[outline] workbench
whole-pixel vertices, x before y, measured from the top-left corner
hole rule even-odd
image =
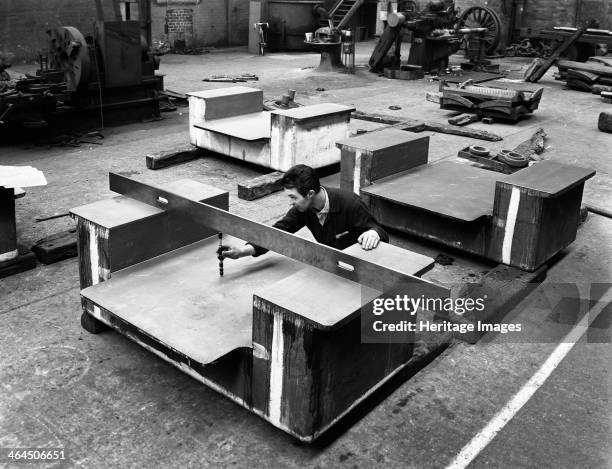
[[[0,278],[1,278],[31,269],[36,266],[36,260],[34,254],[30,252],[24,253],[20,253],[17,241],[17,228],[15,208],[15,200],[25,196],[25,191],[20,188],[7,187],[0,186]]]
[[[260,89],[239,86],[189,93],[189,117],[190,142],[197,147],[284,172],[296,164],[305,164],[315,168],[323,167],[339,162],[340,155],[334,144],[337,140],[347,138],[349,134],[350,113],[356,108],[332,103],[324,103],[285,110],[263,111],[263,93]]]
[[[388,289],[384,285],[406,280],[411,294],[448,294],[448,289],[418,278],[435,263],[431,258],[383,243],[376,250],[366,251],[354,244],[342,252],[228,213],[228,193],[187,179],[158,187],[149,186],[112,174],[110,188],[125,195],[72,209],[71,214],[77,221],[83,328],[95,334],[111,327],[186,373],[304,442],[315,440],[384,383],[400,372],[412,356],[414,346],[409,339],[404,343],[362,343],[361,309]],[[283,254],[272,252],[260,257],[226,261],[222,278],[217,265],[218,230],[224,229],[224,242],[233,245],[244,243],[245,238]]]
[[[341,141],[337,144],[342,153],[341,168],[341,188],[361,195],[367,202],[374,216],[385,226],[434,241],[505,264],[529,271],[535,270],[573,242],[576,236],[584,183],[596,173],[591,170],[562,164],[551,161],[543,161],[508,175],[456,162],[446,161],[431,165],[427,163],[429,138],[395,129],[384,129]]]

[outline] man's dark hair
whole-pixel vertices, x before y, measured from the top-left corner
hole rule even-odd
[[[281,180],[281,184],[283,188],[292,189],[296,189],[301,196],[306,196],[309,191],[312,190],[317,194],[321,188],[319,179],[313,168],[300,164],[301,165],[296,165],[289,169],[284,175]]]

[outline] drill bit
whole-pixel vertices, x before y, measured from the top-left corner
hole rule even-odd
[[[222,240],[223,236],[221,232],[218,233],[219,242],[219,246],[217,252],[217,257],[219,261],[219,274],[222,278],[223,277],[224,273],[223,261],[222,246]]]

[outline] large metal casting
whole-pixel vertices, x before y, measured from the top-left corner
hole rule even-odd
[[[471,7],[461,15],[453,0],[437,0],[428,2],[423,9],[419,10],[416,3],[411,1],[400,4],[398,12],[389,13],[386,27],[369,61],[372,71],[380,71],[386,67],[398,67],[400,63],[402,37],[405,31],[412,32],[412,41],[408,60],[408,64],[422,67],[424,72],[428,73],[441,71],[448,67],[448,57],[457,52],[467,43],[466,51],[484,49],[488,54],[495,51],[501,36],[501,23],[494,11],[483,7]],[[393,56],[388,57],[387,52],[395,45]],[[471,45],[470,41],[476,43]]]

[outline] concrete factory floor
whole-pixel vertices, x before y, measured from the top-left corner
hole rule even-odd
[[[446,468],[481,429],[482,437],[470,448],[475,456],[470,467],[604,468],[612,465],[612,369],[610,291],[581,309],[575,289],[588,294],[590,284],[612,281],[612,220],[591,213],[579,230],[577,241],[551,264],[546,281],[509,312],[508,321],[523,324],[523,332],[515,335],[489,334],[477,344],[454,343],[408,380],[367,405],[338,431],[314,445],[303,445],[115,332],[92,335],[81,329],[77,259],[70,259],[0,280],[0,447],[66,447],[70,460],[64,467],[374,467]],[[32,165],[46,173],[48,186],[28,189],[26,197],[16,202],[19,242],[28,247],[39,239],[74,225],[68,217],[37,223],[35,217],[46,216],[114,195],[108,190],[108,171],[118,172],[152,184],[183,178],[191,178],[230,191],[230,211],[269,223],[283,214],[288,206],[281,192],[250,203],[237,198],[236,185],[265,171],[221,156],[211,156],[158,171],[146,170],[144,155],[188,143],[188,108],[179,108],[159,121],[105,129],[103,144],[68,148],[27,143],[0,147],[0,165]],[[297,90],[296,100],[303,104],[330,102],[354,105],[360,110],[446,123],[449,114],[425,99],[425,92],[437,90],[437,82],[387,80],[364,69],[375,42],[359,43],[356,75],[315,73],[319,56],[302,52],[253,56],[240,49],[195,56],[164,55],[161,67],[167,89],[185,92],[232,85],[200,81],[212,75],[254,73],[261,79],[245,85],[263,88],[265,98],[277,98],[289,88]],[[548,134],[545,158],[595,169],[598,175],[586,183],[584,203],[612,210],[612,135],[597,131],[598,113],[611,108],[594,95],[563,89],[563,84],[552,79],[552,69],[540,83],[545,89],[541,105],[532,118],[513,125],[469,125],[504,136],[503,142],[485,144],[494,149],[513,148],[541,126]],[[436,266],[427,277],[443,282],[477,281],[492,266],[454,253],[455,266]],[[460,148],[484,142],[461,137],[431,133],[430,160],[453,159]],[[578,343],[558,346],[572,329],[584,317],[594,322]],[[500,63],[511,79],[519,79],[529,59],[505,59]],[[533,384],[530,380],[540,368],[551,373],[531,398],[518,401]],[[438,246],[424,245],[414,249],[432,256],[445,251]],[[352,120],[351,128],[371,130],[381,125]],[[413,247],[415,242],[394,235],[393,242]],[[32,66],[15,66],[12,73],[30,71]],[[502,429],[487,425],[505,421],[514,416]],[[558,365],[548,359],[568,354]]]

